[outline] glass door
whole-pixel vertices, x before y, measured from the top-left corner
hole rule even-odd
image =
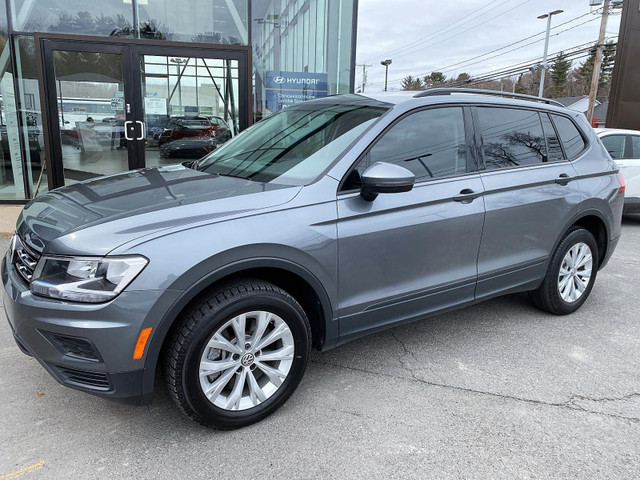
[[[239,61],[235,59],[209,58],[202,56],[140,55],[140,62],[143,103],[143,120],[146,132],[145,153],[146,166],[154,166],[200,159],[239,132],[240,125],[238,98],[239,82]]]
[[[45,144],[48,154],[49,187],[53,188],[100,176],[141,168],[199,159],[248,126],[250,115],[249,47],[230,47],[220,48],[189,46],[166,43],[154,45],[145,41],[99,42],[76,39],[39,38],[42,61],[41,73],[44,81],[44,109],[46,113]]]
[[[127,56],[124,46],[53,41],[44,43],[45,63],[53,67],[47,69],[46,95],[49,142],[52,149],[54,186],[66,185],[96,177],[126,171],[137,166],[135,158],[135,143],[140,135],[135,123],[132,94],[130,90],[131,80],[127,75]]]

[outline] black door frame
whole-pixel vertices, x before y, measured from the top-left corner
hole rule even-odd
[[[136,121],[144,121],[143,114],[142,75],[140,65],[140,55],[174,56],[238,60],[238,114],[240,131],[252,124],[252,83],[251,46],[242,46],[203,44],[137,39],[116,39],[100,37],[76,36],[72,37],[58,34],[35,34],[36,58],[40,60],[38,67],[40,94],[48,184],[50,190],[64,185],[64,174],[62,160],[62,153],[53,56],[55,50],[120,54],[123,62],[123,79],[125,95],[124,101],[131,106],[131,112],[125,112],[127,121],[132,121],[137,135]],[[128,141],[129,169],[144,168],[145,156],[144,141]]]

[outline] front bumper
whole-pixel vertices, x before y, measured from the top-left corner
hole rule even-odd
[[[161,300],[171,301],[173,296],[170,291],[125,291],[112,301],[101,304],[84,304],[60,301],[34,296],[9,261],[7,254],[2,262],[2,280],[5,296],[4,309],[19,348],[37,359],[50,374],[63,385],[97,395],[137,404],[149,403],[153,393],[143,391],[143,382],[145,358],[133,360],[133,352],[140,332],[143,328],[155,327],[148,311]]]

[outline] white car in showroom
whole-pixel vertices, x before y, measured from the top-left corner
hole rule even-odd
[[[625,180],[626,185],[624,213],[640,213],[640,131],[608,128],[597,128],[595,131],[609,153],[618,165]]]

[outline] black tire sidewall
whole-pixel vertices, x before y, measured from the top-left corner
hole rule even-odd
[[[559,313],[566,314],[571,313],[579,309],[589,296],[594,285],[598,269],[598,250],[596,241],[592,234],[584,228],[579,228],[568,233],[560,244],[554,256],[547,280],[549,292],[552,301]],[[564,258],[569,250],[578,243],[584,243],[590,248],[593,260],[591,277],[585,290],[578,300],[570,303],[565,301],[561,296],[558,287],[558,279],[561,266]]]
[[[185,356],[182,371],[182,383],[186,400],[191,408],[202,419],[203,423],[221,428],[235,428],[251,424],[269,415],[283,404],[292,394],[301,380],[307,365],[310,347],[310,335],[305,316],[300,306],[276,292],[255,292],[240,298],[231,300],[211,314],[195,328]],[[210,338],[222,325],[237,315],[258,310],[264,310],[276,314],[286,322],[292,332],[295,348],[294,359],[286,379],[277,391],[263,403],[250,409],[241,411],[228,411],[214,405],[203,393],[199,379],[199,366],[201,357]]]

